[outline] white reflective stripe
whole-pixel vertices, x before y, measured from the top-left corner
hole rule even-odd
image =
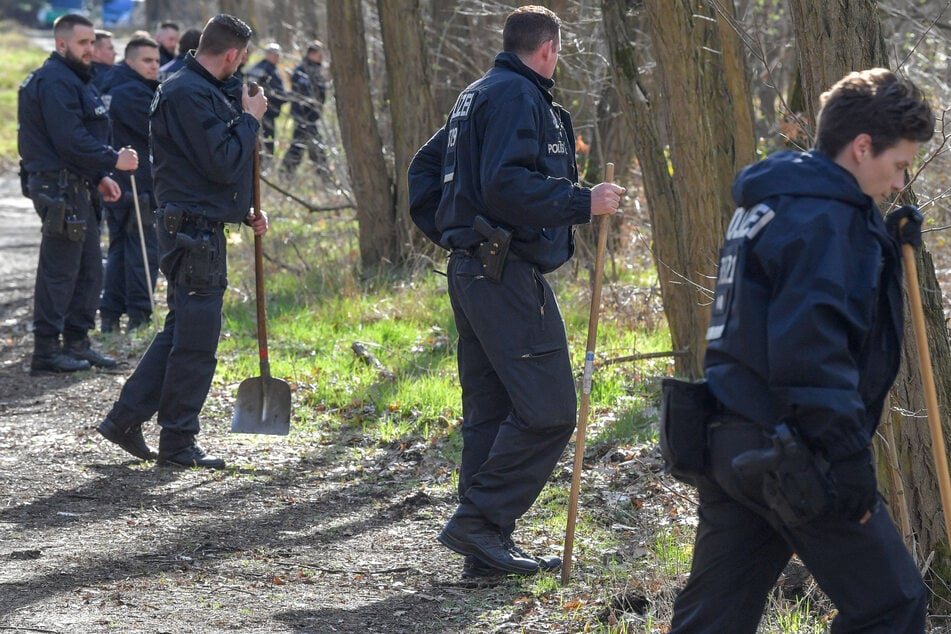
[[[707,341],[718,339],[722,336],[725,326],[721,324],[721,325],[710,326],[707,331],[705,337]]]
[[[767,207],[767,212],[763,214],[749,230],[747,236],[748,239],[753,239],[757,234],[761,230],[774,218],[775,212],[771,209]]]
[[[454,172],[450,172],[444,176],[443,183],[445,183],[453,181],[454,177]]]

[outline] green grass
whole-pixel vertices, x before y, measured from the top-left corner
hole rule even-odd
[[[3,56],[4,63],[0,65],[0,110],[4,115],[0,120],[0,165],[5,167],[14,165],[18,162],[16,113],[17,103],[17,90],[28,74],[40,66],[47,57],[49,53],[31,44],[26,36],[17,30],[19,26],[3,21],[0,25],[0,50]]]

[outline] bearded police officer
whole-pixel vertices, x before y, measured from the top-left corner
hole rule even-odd
[[[458,360],[463,406],[463,448],[458,487],[459,507],[438,538],[443,545],[465,556],[463,577],[555,570],[562,563],[558,557],[535,559],[517,547],[511,537],[517,520],[535,501],[571,437],[576,419],[575,387],[563,322],[554,296],[544,276],[567,261],[574,252],[572,225],[589,223],[593,215],[614,214],[624,189],[606,182],[589,189],[578,185],[570,114],[553,101],[551,90],[560,47],[560,19],[546,8],[525,5],[507,16],[503,30],[503,48],[492,69],[460,94],[445,126],[418,151],[409,171],[413,219],[430,238],[451,252],[448,267],[448,286],[458,332]]]
[[[136,150],[127,147],[117,152],[109,145],[110,123],[104,104],[89,81],[95,32],[92,23],[82,15],[66,14],[54,23],[55,50],[44,64],[21,84],[18,101],[18,146],[27,192],[42,220],[42,234],[34,300],[34,351],[31,363],[31,372],[68,372],[96,367],[113,368],[117,362],[91,349],[87,331],[93,329],[102,283],[100,236],[101,200],[116,201],[121,194],[119,184],[108,175],[114,170],[133,170],[139,165]]]
[[[118,201],[106,204],[106,218],[109,231],[109,242],[102,299],[100,305],[101,332],[112,332],[118,329],[120,316],[128,314],[127,327],[129,331],[149,325],[151,317],[151,295],[154,289],[147,284],[150,279],[154,285],[158,269],[157,242],[154,223],[155,199],[153,194],[151,166],[144,160],[135,173],[139,206],[137,212],[130,176],[121,173],[115,176],[124,192]],[[158,84],[159,60],[159,45],[152,38],[131,39],[125,48],[124,63],[115,67],[111,86],[108,90],[110,118],[113,124],[114,139],[117,144],[132,147],[142,156],[148,156],[149,109]],[[139,232],[140,220],[148,261],[143,261],[143,252]]]
[[[266,216],[251,216],[252,162],[260,123],[268,104],[262,91],[253,96],[233,75],[244,57],[252,31],[244,22],[230,15],[220,13],[205,24],[196,53],[187,55],[184,68],[160,85],[152,103],[150,117],[154,188],[159,205],[157,219],[161,269],[168,280],[167,300],[169,311],[162,331],[156,336],[98,430],[103,436],[137,457],[147,460],[155,455],[143,439],[142,424],[156,414],[161,428],[158,455],[160,462],[210,468],[224,468],[224,460],[206,454],[195,439],[200,429],[199,416],[214,374],[222,316],[223,293],[227,285],[225,223],[249,222],[257,236],[265,234],[268,228]]]

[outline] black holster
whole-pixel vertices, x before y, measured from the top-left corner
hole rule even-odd
[[[829,465],[823,458],[810,450],[795,431],[785,423],[780,423],[770,437],[773,447],[746,451],[733,458],[732,467],[740,477],[747,480],[762,476],[762,492],[767,504],[787,526],[796,526],[810,521],[826,513],[831,509],[832,487],[828,473]]]
[[[490,224],[482,215],[475,217],[473,228],[486,239],[477,247],[476,254],[482,263],[484,277],[495,282],[499,282],[502,276],[512,236],[511,232],[501,227],[496,227]]]

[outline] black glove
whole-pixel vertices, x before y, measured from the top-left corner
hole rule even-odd
[[[915,205],[905,205],[888,213],[885,218],[885,226],[888,233],[900,244],[908,244],[916,248],[922,246],[921,231],[923,216]],[[908,222],[901,226],[901,220],[907,218]]]
[[[870,449],[865,449],[843,460],[831,464],[829,472],[833,482],[834,496],[833,507],[836,513],[852,521],[859,521],[865,516],[866,512],[874,512],[878,501],[877,485]]]

